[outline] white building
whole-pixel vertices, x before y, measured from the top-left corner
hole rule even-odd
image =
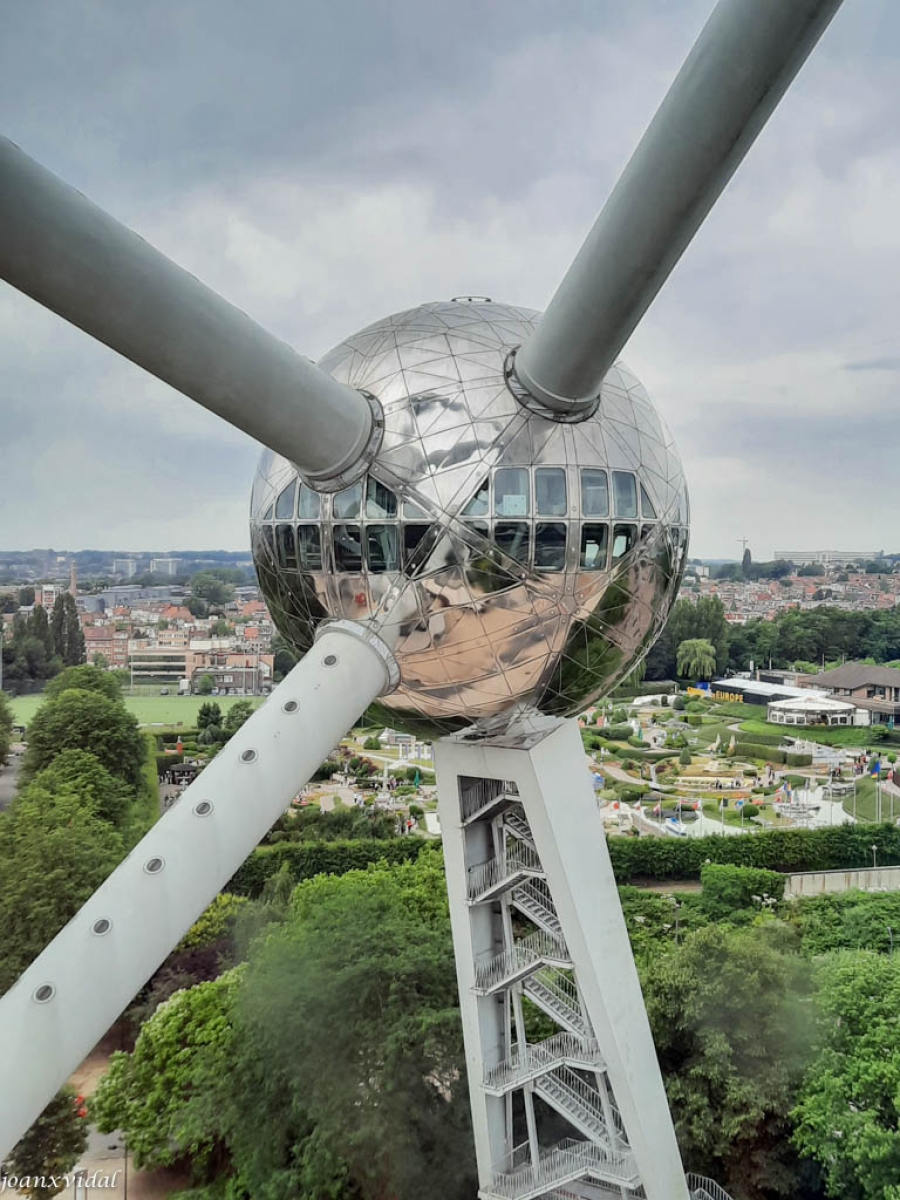
[[[870,724],[870,715],[868,711],[858,708],[854,704],[817,693],[812,693],[802,697],[793,697],[770,703],[767,710],[767,720],[775,724],[799,726],[861,726]]]
[[[150,566],[151,573],[173,577],[179,573],[181,562],[179,558],[165,557],[167,558],[157,558],[151,559]]]
[[[119,559],[114,559],[112,567],[114,575],[126,578],[131,578],[137,574],[138,563],[136,559],[132,558],[123,558]]]

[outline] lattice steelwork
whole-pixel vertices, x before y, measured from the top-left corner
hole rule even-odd
[[[320,365],[337,379],[376,397],[384,409],[383,443],[367,477],[342,491],[322,496],[304,484],[286,459],[264,452],[252,497],[252,546],[260,580],[279,631],[301,652],[307,651],[321,622],[333,616],[361,621],[401,602],[412,611],[394,651],[403,676],[399,689],[383,700],[385,719],[419,733],[449,732],[474,722],[493,731],[530,708],[558,716],[575,713],[622,677],[653,643],[667,616],[683,572],[688,539],[688,499],[682,468],[670,435],[640,383],[620,362],[607,374],[595,414],[577,422],[550,420],[523,407],[508,386],[509,353],[529,336],[539,317],[530,310],[484,301],[433,303],[385,319],[355,335],[324,357]]]

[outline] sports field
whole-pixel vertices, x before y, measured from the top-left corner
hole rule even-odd
[[[224,714],[237,700],[248,699],[255,708],[263,701],[261,697],[144,696],[129,696],[125,694],[124,699],[126,706],[137,718],[142,725],[176,726],[180,724],[187,727],[194,726],[200,705],[208,701],[218,703]],[[11,700],[15,723],[27,725],[44,698],[40,694],[15,698]]]

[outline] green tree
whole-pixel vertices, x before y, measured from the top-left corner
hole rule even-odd
[[[223,726],[224,732],[231,737],[252,715],[253,707],[251,702],[246,700],[239,700],[229,708],[225,716]]]
[[[120,701],[122,697],[121,685],[115,674],[106,671],[94,664],[85,664],[67,667],[46,686],[43,693],[46,700],[55,700],[65,691],[73,689],[100,693],[113,701]]]
[[[219,704],[215,702],[205,702],[200,707],[197,718],[197,727],[200,731],[210,726],[214,726],[218,727],[222,725],[222,713]]]
[[[79,909],[124,857],[125,846],[119,833],[84,806],[78,797],[67,790],[56,794],[32,786],[26,789],[0,818],[0,994],[4,993],[38,954]]]
[[[85,641],[78,616],[74,597],[68,593],[61,593],[56,599],[52,612],[50,624],[55,653],[66,666],[75,666],[85,661]]]
[[[680,643],[677,650],[676,666],[678,675],[682,679],[687,678],[701,680],[710,680],[716,669],[716,653],[714,645],[709,640],[701,638],[686,639]]]
[[[227,1160],[220,1117],[220,1095],[227,1088],[236,1052],[233,1023],[234,1002],[242,967],[237,967],[213,980],[172,994],[143,1025],[132,1054],[116,1053],[90,1102],[90,1115],[102,1133],[123,1129],[138,1167],[155,1168],[182,1164],[189,1167],[198,1183],[208,1181]]]
[[[47,767],[37,773],[23,795],[47,793],[57,796],[63,792],[68,792],[97,817],[120,829],[124,829],[128,823],[136,798],[134,788],[107,770],[92,753],[78,749],[67,749],[55,756]]]
[[[197,600],[209,606],[220,607],[232,601],[234,597],[234,585],[224,581],[211,572],[203,571],[194,576],[191,581],[191,599]]]
[[[796,1124],[793,1141],[799,1150],[819,1163],[825,1176],[828,1196],[847,1200],[883,1200],[900,1178],[900,1045],[897,1038],[897,1014],[900,1009],[900,959],[866,950],[836,952],[820,960],[816,970],[818,1023],[822,1046],[806,1077],[799,1102],[793,1114]]]
[[[82,1097],[76,1096],[72,1089],[66,1087],[56,1095],[12,1150],[2,1165],[0,1173],[8,1177],[29,1178],[32,1185],[19,1186],[17,1193],[40,1200],[57,1195],[66,1188],[66,1175],[77,1162],[87,1148],[86,1112]]]
[[[237,1037],[242,1139],[234,1143],[235,1156],[251,1195],[358,1196],[360,1200],[417,1200],[433,1193],[438,1179],[442,1200],[468,1200],[475,1192],[464,1061],[447,906],[440,857],[429,853],[415,864],[310,880],[297,888],[287,921],[258,943],[242,988]],[[280,1111],[307,1113],[317,1141],[303,1140],[304,1153],[299,1156],[272,1124],[268,1103],[281,1091]],[[327,1192],[343,1162],[346,1166],[346,1191]],[[284,1191],[266,1193],[274,1169],[282,1173]],[[249,1082],[267,1076],[262,1096]],[[326,1178],[309,1179],[321,1170]],[[247,1146],[251,1129],[255,1146]]]
[[[12,730],[14,721],[12,709],[4,693],[0,690],[0,765],[5,764],[8,754],[12,739]]]
[[[749,928],[711,926],[689,933],[681,946],[658,947],[641,961],[644,995],[683,1157],[690,1169],[716,1178],[728,1191],[744,1200],[792,1199],[802,1193],[798,1186],[799,1160],[790,1145],[789,1113],[810,1054],[809,969],[784,927],[772,920]]]
[[[23,779],[28,780],[49,765],[57,755],[68,749],[88,749],[108,771],[137,788],[141,781],[141,770],[147,751],[146,741],[140,731],[135,717],[127,711],[121,701],[114,701],[100,693],[71,688],[40,707],[30,723],[28,730],[28,746],[23,766]]]
[[[677,649],[681,642],[691,639],[706,639],[715,646],[716,670],[724,670],[728,660],[728,648],[731,635],[722,600],[717,596],[701,596],[696,602],[683,598],[677,601],[673,608],[663,634],[647,656],[647,679],[673,678],[677,669]]]
[[[199,681],[196,690],[199,695],[210,695],[214,689],[215,683],[213,676],[209,674],[204,674]]]

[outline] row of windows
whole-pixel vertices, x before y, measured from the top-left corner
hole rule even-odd
[[[335,571],[343,573],[380,573],[398,571],[411,565],[418,546],[430,528],[430,524],[368,524],[364,526],[340,523],[331,527],[331,546]],[[496,544],[510,559],[540,571],[565,570],[570,527],[568,522],[494,521],[492,530],[487,522],[471,521],[471,527]],[[583,522],[571,525],[574,536],[579,538],[579,569],[587,571],[604,570],[630,551],[641,537],[647,538],[655,526],[618,523]],[[274,527],[262,525],[261,532],[278,564],[282,569],[315,572],[323,571],[327,548],[320,525],[279,524]],[[677,532],[681,545],[686,544],[686,530]]]
[[[469,518],[488,517],[564,517],[568,515],[567,472],[561,467],[517,468],[497,468],[464,508],[462,515]],[[631,472],[584,468],[580,472],[580,515],[586,518],[657,519],[657,513],[644,485]],[[334,521],[395,520],[401,513],[397,495],[378,481],[369,478],[364,482],[360,481],[333,496],[331,515]],[[262,519],[288,520],[317,521],[322,515],[322,496],[294,480],[280,494]],[[409,500],[402,503],[402,515],[405,520],[423,520],[427,514]]]

